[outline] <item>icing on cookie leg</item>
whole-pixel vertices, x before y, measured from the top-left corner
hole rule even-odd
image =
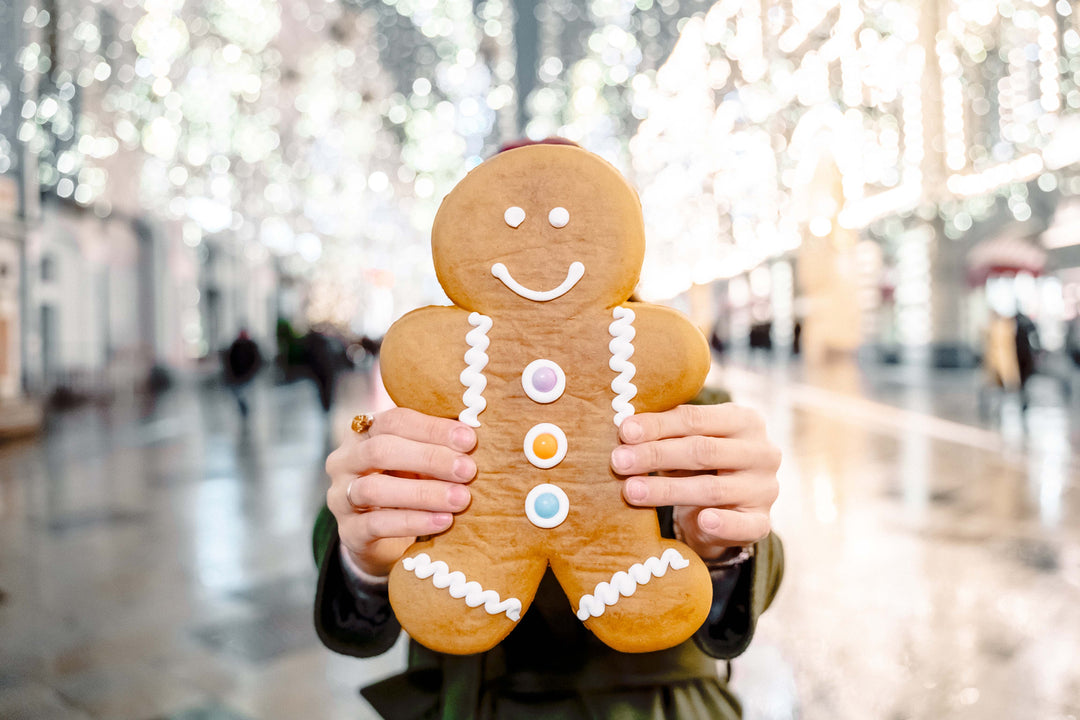
[[[513,527],[495,534],[489,542],[477,542],[475,528],[471,528],[466,517],[459,514],[457,523],[447,532],[428,540],[417,543],[391,571],[389,586],[390,599],[400,624],[414,639],[433,650],[457,654],[469,654],[490,649],[512,631],[526,612],[546,567],[545,561],[530,556],[526,548],[515,547],[514,539],[528,535]]]
[[[583,622],[592,617],[601,617],[608,606],[613,606],[623,597],[632,597],[640,585],[644,585],[654,578],[663,578],[669,570],[686,569],[690,563],[676,548],[668,548],[658,557],[654,556],[647,559],[642,563],[635,563],[626,571],[618,571],[613,574],[611,580],[598,583],[593,592],[582,597],[576,615]]]
[[[708,570],[698,556],[682,544],[674,541],[660,540],[647,555],[634,562],[627,558],[628,550],[610,557],[583,558],[581,553],[568,565],[554,563],[556,575],[567,594],[578,618],[605,643],[622,652],[641,652],[690,638],[706,619],[711,601],[711,592],[700,592],[701,584],[709,581]],[[611,533],[628,532],[630,525],[606,524],[606,530]]]
[[[421,553],[415,556],[403,559],[402,563],[404,568],[414,573],[420,579],[431,579],[434,586],[441,589],[446,588],[452,598],[463,598],[466,605],[471,608],[482,606],[487,613],[493,615],[504,613],[511,620],[517,622],[520,618],[522,604],[520,600],[512,597],[502,600],[496,591],[483,589],[479,582],[467,580],[465,574],[459,571],[451,571],[445,562],[432,560],[427,553]]]

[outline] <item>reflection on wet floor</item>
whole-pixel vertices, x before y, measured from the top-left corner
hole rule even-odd
[[[966,370],[920,376],[903,369],[836,367],[814,374],[795,367],[716,368],[712,379],[767,415],[771,433],[786,452],[774,522],[785,541],[788,563],[783,588],[747,654],[734,663],[734,679],[751,719],[1080,719],[1080,667],[1072,659],[1080,640],[1080,472],[1075,457],[1077,404],[1047,388],[1037,393],[1024,423],[1010,398],[984,419],[976,407],[978,376]],[[326,490],[322,467],[326,449],[354,412],[377,406],[371,376],[361,372],[346,378],[328,423],[309,384],[259,386],[249,424],[242,426],[231,397],[211,383],[191,382],[149,407],[133,401],[56,415],[42,441],[0,445],[0,718],[331,718],[371,716],[355,688],[404,664],[401,644],[384,657],[365,661],[335,656],[317,643],[309,618],[314,579],[309,527]]]
[[[1071,452],[1065,408],[1034,406],[1028,411],[1029,434],[1014,435],[991,418],[983,428],[950,419],[950,409],[973,406],[978,379],[958,372],[938,388],[917,387],[910,395],[892,390],[875,394],[855,368],[832,368],[826,380],[792,381],[788,372],[771,376],[732,370],[719,375],[743,400],[764,410],[775,438],[788,451],[781,472],[782,494],[774,510],[774,522],[786,541],[789,569],[775,607],[764,616],[752,648],[736,666],[736,682],[756,718],[1080,718],[1080,673],[1072,657],[1080,642],[1080,473]],[[740,665],[752,671],[739,677]]]

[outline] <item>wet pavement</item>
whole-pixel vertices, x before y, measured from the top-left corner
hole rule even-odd
[[[978,373],[957,370],[923,375],[905,368],[837,365],[818,371],[760,361],[716,367],[710,381],[729,387],[740,401],[761,409],[785,455],[774,522],[785,541],[788,563],[783,587],[748,653],[734,663],[734,681],[750,719],[861,720],[1080,719],[1080,467],[1076,458],[1080,405],[1047,382],[1035,387],[1026,418],[1012,397],[978,414]],[[336,656],[317,643],[310,621],[315,575],[310,548],[310,526],[326,489],[322,466],[326,450],[354,412],[378,406],[369,374],[345,377],[335,411],[325,418],[310,383],[274,385],[265,376],[255,389],[249,423],[242,424],[232,397],[209,379],[191,379],[150,404],[131,397],[52,416],[44,438],[0,445],[0,718],[244,719],[373,717],[356,687],[393,672],[405,662],[401,643],[381,658],[361,660]]]
[[[774,439],[787,450],[773,522],[785,540],[789,566],[777,603],[762,619],[755,642],[736,666],[736,684],[750,708],[749,717],[784,718],[1067,719],[1080,717],[1080,668],[1074,658],[1080,643],[1080,471],[1075,452],[1076,408],[1051,391],[1039,389],[1023,422],[1017,400],[1009,396],[985,418],[978,417],[975,398],[982,380],[972,371],[940,371],[921,384],[904,369],[881,368],[876,376],[850,365],[835,365],[813,373],[780,367],[754,372],[734,368],[713,376],[767,415]]]

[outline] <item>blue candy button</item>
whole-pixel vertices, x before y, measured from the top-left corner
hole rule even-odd
[[[555,516],[559,509],[560,504],[558,499],[552,492],[547,492],[537,496],[534,507],[536,514],[545,519],[549,519]]]
[[[538,527],[548,529],[556,527],[568,518],[570,506],[569,499],[564,491],[554,484],[545,483],[533,487],[527,495],[525,502],[525,511],[529,521]]]

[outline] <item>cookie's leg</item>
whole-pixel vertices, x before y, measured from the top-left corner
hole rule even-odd
[[[599,521],[589,543],[581,543],[581,537],[565,536],[561,539],[562,548],[551,560],[553,569],[580,620],[606,644],[621,652],[646,652],[671,647],[691,637],[707,618],[712,599],[711,582],[707,568],[697,555],[682,543],[660,537],[655,512],[636,509],[628,509],[605,521]]]
[[[465,522],[458,522],[448,532],[412,546],[391,572],[389,587],[390,599],[396,616],[408,634],[429,649],[454,654],[469,654],[489,650],[512,631],[530,604],[547,566],[547,560],[529,551],[529,545],[514,535],[514,523],[486,528],[482,542]]]

